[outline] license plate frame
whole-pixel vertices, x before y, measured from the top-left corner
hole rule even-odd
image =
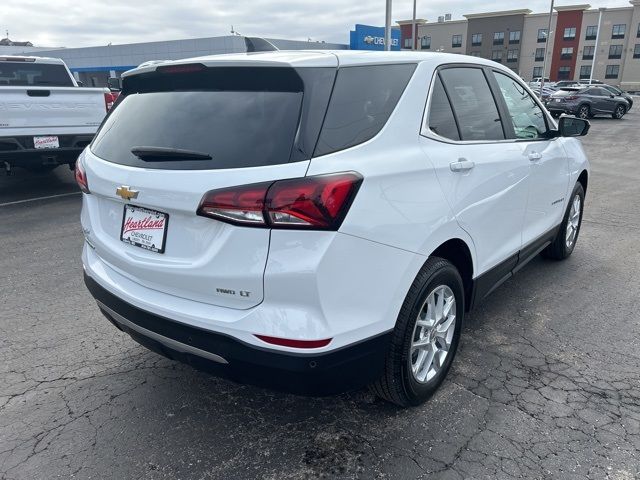
[[[59,140],[59,136],[33,136],[34,149],[56,149],[60,148]]]
[[[131,204],[125,204],[123,208],[123,216],[120,234],[120,240],[123,242],[139,248],[161,254],[165,252],[166,243],[169,219],[169,214],[167,213]],[[156,226],[161,219],[161,226]],[[158,231],[160,231],[160,236],[158,241]],[[126,222],[129,217],[131,222]],[[126,215],[129,211],[130,216]]]

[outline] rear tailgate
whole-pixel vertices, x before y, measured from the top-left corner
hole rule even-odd
[[[106,113],[105,99],[104,94],[106,90],[94,88],[68,87],[0,86],[0,136],[7,136],[10,132],[22,129],[41,129],[43,134],[53,127],[78,128],[97,127],[102,121]]]
[[[201,65],[172,73],[152,73],[125,79],[122,97],[82,157],[90,194],[85,196],[82,220],[85,233],[97,256],[110,267],[133,281],[158,291],[186,299],[230,308],[247,309],[259,304],[263,298],[263,278],[269,247],[270,229],[234,225],[195,214],[206,191],[305,176],[333,83],[336,68],[301,68],[304,72],[288,67],[229,67],[205,68]],[[124,226],[132,217],[128,204],[146,209],[137,211],[136,235],[149,235],[154,247],[150,250],[123,241]],[[147,214],[153,223],[159,219],[162,228],[145,229]],[[154,148],[174,151],[171,155],[155,156]],[[133,195],[129,200],[121,198],[124,190]],[[162,239],[163,217],[166,221],[166,235]],[[314,102],[317,108],[310,108],[308,102]]]

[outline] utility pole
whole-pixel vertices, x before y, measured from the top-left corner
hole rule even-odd
[[[385,51],[391,51],[391,28],[392,6],[392,0],[386,0],[385,26],[385,30],[384,47]]]
[[[417,35],[416,28],[416,6],[417,0],[413,0],[413,6],[412,27],[412,50],[416,50],[417,39],[416,36]]]
[[[600,31],[603,13],[607,8],[599,8],[599,17],[597,30],[596,35],[594,51],[592,62],[591,70],[589,80],[589,84],[591,85],[593,78],[596,62],[597,51],[599,43],[600,35]]]
[[[547,36],[545,46],[543,69],[540,87],[540,96],[541,98],[545,81],[546,70],[548,51],[550,41],[552,20],[554,4],[554,0],[551,0],[551,4],[549,14],[548,27],[547,32]]]

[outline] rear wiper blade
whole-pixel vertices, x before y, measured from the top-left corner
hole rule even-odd
[[[178,159],[201,160],[211,160],[212,158],[209,154],[196,151],[172,148],[145,146],[136,146],[131,149],[131,153],[133,154],[142,160],[157,160],[157,161]]]

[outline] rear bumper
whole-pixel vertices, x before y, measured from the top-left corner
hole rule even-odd
[[[46,165],[73,164],[83,149],[93,140],[94,134],[81,134],[77,135],[57,135],[60,146],[59,148],[44,149],[34,149],[33,136],[0,136],[0,162],[7,162],[14,166],[27,167]]]
[[[145,311],[126,302],[111,293],[85,273],[85,284],[98,303],[103,314],[118,328],[127,333],[140,344],[167,357],[233,380],[301,394],[323,395],[337,393],[366,385],[379,376],[384,366],[384,360],[392,332],[387,332],[348,346],[320,353],[297,353],[277,351],[248,344],[230,336],[189,325]]]

